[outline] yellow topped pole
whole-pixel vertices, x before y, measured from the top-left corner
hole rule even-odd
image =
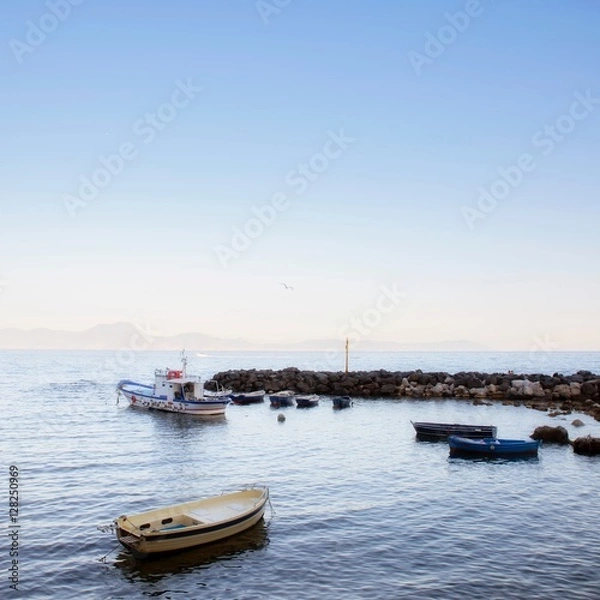
[[[349,355],[349,340],[350,339],[346,338],[345,345],[345,373],[348,373]]]

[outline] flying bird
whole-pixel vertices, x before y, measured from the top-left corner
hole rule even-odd
[[[282,284],[286,290],[294,291],[294,288],[283,282],[280,282],[281,286]]]

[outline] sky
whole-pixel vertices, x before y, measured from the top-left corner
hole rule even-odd
[[[597,33],[600,4],[589,0],[455,0],[421,2],[392,0],[196,0],[105,2],[94,0],[22,0],[3,4],[0,25],[0,207],[0,328],[48,328],[78,331],[99,324],[127,321],[166,335],[195,331],[220,337],[272,343],[317,339],[386,340],[409,344],[465,340],[496,350],[600,350],[599,218],[600,44]]]

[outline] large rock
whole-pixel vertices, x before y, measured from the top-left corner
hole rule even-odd
[[[467,378],[466,388],[467,386],[470,390],[474,388],[479,389],[484,387],[484,383],[480,377],[475,376],[471,376]]]
[[[585,455],[591,456],[600,454],[600,438],[595,438],[590,435],[578,438],[573,442],[573,450],[576,454]]]
[[[514,395],[526,398],[544,398],[546,394],[544,389],[540,381],[531,381],[527,379],[522,380],[513,380],[511,390]]]
[[[571,389],[569,384],[558,384],[553,388],[552,395],[554,398],[558,398],[571,399]]]
[[[447,388],[448,387],[443,384],[439,382],[432,386],[429,390],[429,394],[433,397],[438,397],[442,396],[442,395]]]
[[[321,383],[323,384],[327,384],[329,380],[329,377],[327,373],[321,372],[316,372],[314,375],[317,380]]]
[[[546,443],[555,443],[565,445],[570,443],[568,432],[564,427],[560,426],[555,427],[547,426],[538,426],[530,436],[532,439],[541,440]]]
[[[313,386],[312,386],[306,382],[301,380],[296,383],[296,390],[303,393],[312,393],[313,391]]]
[[[470,393],[468,389],[463,385],[457,385],[454,391],[455,397],[460,398],[470,398]]]
[[[398,387],[394,384],[387,383],[389,384],[384,384],[380,389],[380,394],[386,396],[392,395],[396,393],[396,388]]]
[[[585,381],[581,386],[580,391],[582,396],[589,397],[593,397],[598,391],[598,387],[596,381]]]

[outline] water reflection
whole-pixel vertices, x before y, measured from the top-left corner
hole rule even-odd
[[[222,415],[195,415],[148,409],[150,410],[135,408],[129,405],[126,409],[130,415],[145,419],[149,419],[156,432],[160,434],[175,432],[185,434],[195,434],[202,430],[217,428],[222,428],[227,426],[227,419],[226,414]]]
[[[230,538],[196,548],[170,555],[142,560],[135,559],[129,552],[124,549],[120,551],[115,560],[115,565],[129,582],[141,581],[154,582],[171,575],[193,571],[197,569],[205,569],[216,563],[220,563],[234,560],[244,555],[265,549],[269,543],[268,532],[268,525],[263,519],[250,529]]]
[[[533,462],[531,463],[539,462],[539,456],[533,456],[475,456],[467,454],[463,455],[459,454],[447,457],[449,461],[452,462],[488,463],[501,464],[508,463],[510,464],[524,462]]]

